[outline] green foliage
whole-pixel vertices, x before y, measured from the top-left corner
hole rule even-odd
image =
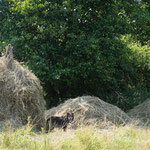
[[[106,101],[117,105],[126,110],[138,103],[131,100],[127,95],[129,90],[134,91],[139,84],[145,91],[149,91],[149,74],[150,68],[149,61],[150,57],[148,44],[144,46],[144,44],[148,43],[148,36],[149,32],[148,23],[149,14],[147,2],[143,2],[139,5],[134,1],[110,0],[109,2],[103,0],[72,1],[68,0],[62,1],[51,0],[53,1],[42,0],[38,1],[32,0],[11,0],[8,5],[3,5],[2,10],[6,15],[1,23],[3,32],[1,30],[1,42],[0,44],[3,48],[5,44],[1,44],[4,40],[7,44],[8,41],[14,45],[14,49],[15,57],[20,61],[25,61],[26,65],[28,65],[40,79],[45,91],[45,98],[49,107],[57,105],[65,99],[82,95],[94,95],[99,97]],[[142,44],[135,42],[138,38]],[[147,22],[143,25],[141,22]],[[135,94],[133,91],[131,97]],[[142,97],[142,93],[138,94]]]
[[[93,149],[97,150],[102,148],[102,145],[98,137],[98,133],[97,135],[93,128],[90,129],[92,130],[89,130],[85,128],[85,129],[78,130],[76,133],[77,137],[78,137],[81,144],[82,145],[83,145],[85,150],[93,150]]]
[[[64,144],[63,142],[61,148],[66,150],[73,149],[73,150],[76,149],[93,150],[97,150],[101,149],[106,150],[110,150],[123,149],[121,150],[130,149],[146,149],[150,146],[146,144],[148,143],[148,140],[141,142],[144,141],[146,138],[144,134],[143,136],[143,131],[140,129],[136,129],[131,125],[132,126],[123,127],[119,127],[115,129],[107,130],[100,130],[94,129],[90,127],[82,128],[76,131],[75,133],[75,137],[71,140],[70,138],[65,140]],[[140,138],[141,136],[142,134],[142,138]],[[144,135],[144,140],[143,138]]]
[[[34,134],[30,131],[31,132],[22,131],[27,129],[22,129],[22,128],[16,130],[16,131],[8,130],[4,132],[0,132],[0,148],[1,150],[6,149],[10,150],[14,149],[39,150],[72,150],[78,150],[76,149],[85,150],[97,150],[101,149],[106,150],[117,150],[115,149],[127,150],[125,149],[132,150],[134,149],[139,150],[146,150],[150,149],[149,141],[150,135],[150,129],[139,128],[135,127],[132,125],[127,125],[129,126],[119,127],[115,127],[107,130],[107,129],[104,130],[96,129],[89,127],[80,128],[75,131],[71,130],[72,131],[62,132],[59,129],[59,134],[58,132],[54,132],[47,135],[47,134]]]
[[[1,140],[0,145],[0,149],[17,149],[38,150],[53,150],[53,148],[52,146],[49,138],[44,138],[43,136],[40,140],[40,137],[36,138],[38,137],[36,136],[41,136],[36,134],[32,131],[33,126],[30,121],[30,117],[29,116],[28,123],[25,127],[24,127],[16,129],[12,129],[9,124],[6,125],[5,132],[1,132],[0,134]]]
[[[148,44],[150,47],[150,38],[149,40],[150,34],[150,26],[149,28],[150,22],[150,5],[147,3],[142,2],[141,5],[140,5],[134,9],[136,10],[132,12],[132,16],[131,16],[133,21],[132,22],[132,32],[135,37],[144,45],[144,44]]]
[[[150,30],[149,26],[150,22],[150,6],[148,1],[146,0],[142,0],[139,2],[138,0],[136,1],[132,1],[129,0],[125,1],[121,1],[120,4],[120,8],[128,17],[128,21],[130,24],[128,33],[131,33],[134,38],[139,40],[142,44],[142,45],[146,44],[150,45],[149,36],[150,38]]]

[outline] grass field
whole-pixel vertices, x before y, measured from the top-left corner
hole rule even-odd
[[[69,130],[69,129],[65,132],[62,130],[56,130],[48,134],[45,134],[44,131],[40,133],[35,133],[31,131],[32,127],[28,124],[25,128],[21,128],[14,131],[8,127],[7,126],[4,132],[0,132],[0,149],[3,150],[15,149],[24,150],[150,150],[150,129],[146,128],[137,128],[131,125],[130,125],[123,127],[114,127],[111,129],[95,129],[92,127],[87,127],[79,128],[76,130]]]

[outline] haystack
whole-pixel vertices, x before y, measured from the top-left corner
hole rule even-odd
[[[18,124],[23,125],[27,124],[28,117],[30,116],[31,118],[32,123],[36,124],[37,126],[41,126],[45,121],[44,116],[45,106],[45,102],[43,96],[43,92],[42,88],[38,79],[28,68],[23,66],[18,62],[13,59],[13,48],[10,44],[7,48],[6,46],[6,52],[5,56],[1,57],[0,58],[0,121],[4,121],[9,120],[13,124],[17,125]]]
[[[56,107],[51,108],[51,109],[46,111],[46,115],[47,119],[48,117],[53,115],[56,116],[60,116],[65,115],[68,111],[74,112],[75,117],[74,121],[71,126],[71,127],[75,128],[79,126],[77,125],[95,125],[100,127],[102,122],[111,123],[113,123],[110,125],[119,124],[125,124],[129,122],[131,120],[126,113],[125,114],[122,110],[115,106],[110,104],[103,101],[97,97],[85,96],[81,96],[83,97],[78,97],[74,99],[70,99],[68,100]]]
[[[133,109],[129,110],[127,114],[133,119],[138,121],[139,123],[139,125],[150,125],[150,99],[147,99],[146,101],[141,104],[138,104],[140,105],[134,107]]]

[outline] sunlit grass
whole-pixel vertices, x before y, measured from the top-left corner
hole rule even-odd
[[[55,130],[55,131],[48,134],[43,133],[45,132],[38,133],[34,133],[32,130],[32,126],[28,125],[24,128],[21,128],[14,131],[10,128],[6,127],[5,131],[1,131],[0,134],[0,149],[5,149],[34,150],[102,150],[149,150],[150,148],[150,129],[142,128],[138,128],[131,125],[125,126],[115,127],[111,129],[96,129],[92,127],[87,127],[79,128],[76,130],[68,130],[65,132],[62,130]]]

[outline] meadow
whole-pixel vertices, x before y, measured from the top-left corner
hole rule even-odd
[[[75,130],[68,129],[65,133],[63,130],[56,130],[47,134],[44,133],[44,129],[42,132],[37,133],[32,131],[32,126],[28,124],[26,127],[17,129],[15,130],[10,129],[7,125],[4,132],[0,132],[0,149],[3,150],[10,150],[14,149],[25,150],[149,150],[150,148],[150,129],[148,128],[144,128],[136,127],[132,125],[123,126],[108,128],[110,129],[99,129],[92,127],[81,127]]]

